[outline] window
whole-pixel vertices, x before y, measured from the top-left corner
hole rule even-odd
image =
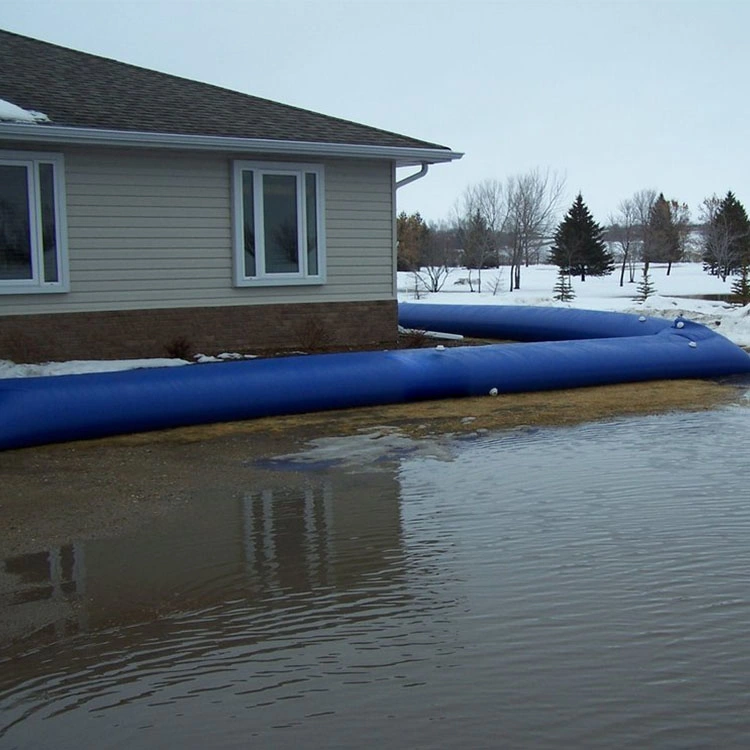
[[[25,152],[0,152],[0,294],[67,291],[68,287],[64,206],[63,155]]]
[[[323,214],[323,168],[319,165],[308,165],[234,162],[235,257],[235,282],[237,286],[307,284],[319,284],[325,282],[325,248]]]

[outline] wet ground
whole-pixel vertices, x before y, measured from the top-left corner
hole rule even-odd
[[[701,411],[739,399],[743,392],[736,384],[705,381],[658,381],[562,391],[506,395],[347,410],[178,429],[98,440],[39,447],[0,453],[0,513],[5,521],[0,527],[0,558],[66,543],[71,539],[104,538],[124,533],[181,508],[208,487],[233,487],[245,480],[245,461],[288,452],[314,438],[356,434],[381,429],[427,439],[523,426],[561,425],[673,410]]]

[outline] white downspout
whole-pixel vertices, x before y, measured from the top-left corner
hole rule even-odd
[[[397,298],[397,260],[398,244],[396,238],[397,234],[396,225],[396,193],[398,189],[425,176],[428,171],[430,165],[426,162],[422,162],[421,169],[417,172],[403,179],[393,183],[393,237],[394,241],[393,254],[393,292],[394,298]],[[395,179],[395,166],[394,164],[393,173]]]
[[[429,168],[429,164],[423,161],[421,168],[418,172],[411,175],[399,181],[397,181],[395,185],[396,189],[400,188],[423,177],[427,174]]]

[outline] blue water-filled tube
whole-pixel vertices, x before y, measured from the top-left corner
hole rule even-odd
[[[485,307],[449,306],[410,304],[401,306],[400,321],[403,326],[497,338],[522,338],[536,342],[480,346],[311,355],[107,373],[0,380],[0,449],[4,449],[182,426],[296,413],[454,397],[543,390],[670,378],[706,378],[750,372],[750,358],[742,349],[703,326],[685,320],[672,321],[578,310],[524,307]]]
[[[495,305],[445,305],[425,303],[400,303],[399,308],[399,324],[407,328],[459,334],[476,338],[507,339],[515,341],[550,341],[592,339],[651,335],[671,326],[673,322],[665,319],[620,313],[550,307]]]

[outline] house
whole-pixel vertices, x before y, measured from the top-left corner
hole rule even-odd
[[[358,347],[394,342],[397,330],[395,222],[396,167],[413,166],[422,168],[402,183],[423,175],[429,165],[458,159],[462,155],[436,144],[0,31],[0,357],[26,361],[66,358],[165,356],[165,349],[188,345],[196,352],[301,347],[320,343]]]

